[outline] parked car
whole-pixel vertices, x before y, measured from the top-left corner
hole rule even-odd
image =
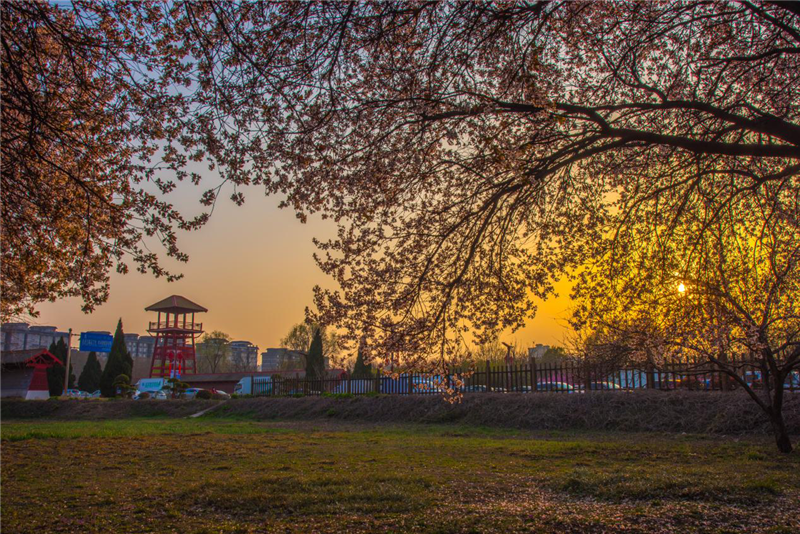
[[[217,389],[213,388],[210,390],[213,395],[217,395],[222,397],[226,399],[230,399],[232,397],[227,392]]]
[[[762,375],[760,371],[745,371],[743,375],[744,381],[752,388],[759,388],[763,386]]]
[[[486,386],[484,385],[472,385],[470,386],[466,386],[461,390],[464,392],[486,392]]]
[[[82,391],[78,389],[68,389],[67,392],[67,396],[73,398],[85,398],[89,396],[90,395],[86,392]]]
[[[537,390],[541,391],[564,392],[571,393],[575,393],[579,391],[572,385],[566,383],[560,382],[539,382],[537,385]]]
[[[171,392],[163,390],[158,390],[160,391],[151,392],[150,394],[152,399],[161,400],[165,400],[171,397]]]
[[[99,389],[89,394],[89,397],[94,398],[98,398],[101,396],[101,392]]]
[[[188,399],[193,399],[202,388],[187,388],[183,393],[182,397]]]

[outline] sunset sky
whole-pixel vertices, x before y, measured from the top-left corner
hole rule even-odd
[[[311,256],[315,249],[311,237],[334,236],[334,225],[313,217],[303,225],[290,210],[278,209],[279,197],[265,197],[258,188],[245,189],[246,201],[240,208],[228,200],[231,191],[223,192],[208,224],[199,231],[180,234],[179,245],[191,257],[188,264],[164,263],[185,274],[184,279],[172,283],[133,271],[126,275],[112,274],[111,293],[108,302],[90,314],[83,314],[77,298],[39,305],[41,316],[33,321],[37,324],[57,326],[61,331],[72,327],[75,332],[91,330],[114,330],[118,318],[122,318],[125,332],[145,334],[147,320],[155,320],[155,315],[144,311],[145,307],[172,294],[179,294],[208,308],[209,312],[200,317],[206,331],[221,330],[236,339],[252,341],[262,350],[277,346],[292,325],[303,320],[305,307],[312,304],[312,289],[315,284],[331,287],[333,282],[320,272]],[[564,336],[564,324],[569,305],[568,297],[540,304],[538,316],[524,329],[504,337],[509,342],[516,340],[523,348],[536,343],[560,344]],[[201,207],[197,201],[204,188],[182,185],[169,197],[184,214],[198,213]]]

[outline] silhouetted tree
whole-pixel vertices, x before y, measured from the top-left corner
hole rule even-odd
[[[65,367],[62,365],[53,365],[47,369],[48,388],[50,396],[59,396],[63,394],[64,390]],[[57,342],[50,343],[49,352],[58,358],[62,362],[66,364],[68,348],[63,338],[59,338]],[[75,377],[72,371],[72,366],[70,362],[70,383],[69,388],[73,388],[75,384]]]
[[[371,364],[369,365],[365,364],[364,359],[364,353],[363,346],[359,345],[357,356],[352,374],[352,378],[357,379],[365,379],[370,378],[374,375],[373,369]]]
[[[102,375],[102,368],[95,352],[93,351],[89,353],[86,363],[77,382],[79,389],[91,393],[99,389]]]
[[[100,389],[103,396],[110,397],[116,396],[116,389],[114,382],[118,376],[125,375],[130,378],[132,373],[133,363],[124,341],[124,336],[122,322],[120,318],[117,326],[107,361],[100,380]]]
[[[323,346],[321,333],[319,329],[317,329],[314,334],[306,356],[306,377],[310,379],[324,378],[325,374],[325,365],[322,348]]]

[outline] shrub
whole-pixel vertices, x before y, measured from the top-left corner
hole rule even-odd
[[[354,397],[354,395],[350,393],[333,393],[323,392],[321,396],[324,397],[328,398],[341,399],[349,399]]]
[[[211,397],[212,400],[227,400],[228,397],[222,394],[218,393],[213,393]]]
[[[213,394],[210,391],[202,389],[197,392],[195,398],[209,400],[213,398]]]
[[[151,398],[151,396],[149,392],[141,392],[139,395],[139,399],[142,400]]]

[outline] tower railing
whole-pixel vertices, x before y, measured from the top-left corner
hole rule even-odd
[[[181,330],[185,330],[193,332],[201,332],[203,328],[202,323],[198,323],[178,321],[177,324],[173,321],[161,321],[151,322],[149,324],[148,331],[157,331],[173,329]]]

